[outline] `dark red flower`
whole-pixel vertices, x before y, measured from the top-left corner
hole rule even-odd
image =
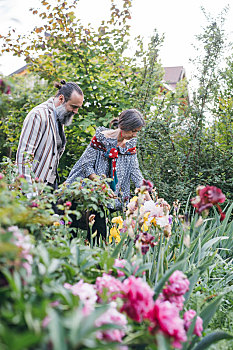
[[[222,203],[224,202],[226,198],[225,196],[220,189],[214,186],[207,186],[201,189],[200,189],[199,193],[200,199],[206,203],[211,203],[213,204]]]
[[[207,185],[209,186],[200,186],[197,190],[198,196],[191,199],[191,203],[196,209],[196,213],[200,214],[205,210],[207,210],[215,205],[218,209],[221,216],[220,217],[220,221],[224,221],[225,215],[222,211],[219,205],[219,203],[223,203],[224,202],[226,198],[225,196],[220,189],[214,186],[211,186]]]
[[[153,188],[153,183],[151,181],[143,179],[142,187],[143,186],[147,188],[145,189],[149,192],[151,192]]]

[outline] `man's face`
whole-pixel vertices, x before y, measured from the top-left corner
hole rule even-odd
[[[74,114],[78,113],[78,109],[82,106],[83,102],[83,96],[79,94],[75,91],[73,91],[71,95],[71,98],[66,102],[65,102],[63,94],[58,97],[61,103],[56,109],[57,114],[59,121],[63,124],[67,126],[71,124],[73,119]]]

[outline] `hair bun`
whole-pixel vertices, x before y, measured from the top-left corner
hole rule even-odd
[[[117,127],[118,129],[119,122],[119,118],[115,118],[111,120],[109,124],[110,128],[116,129]]]
[[[57,82],[55,82],[54,85],[55,88],[60,89],[61,89],[61,84]]]
[[[66,83],[66,81],[64,79],[60,81],[60,84],[65,85]]]

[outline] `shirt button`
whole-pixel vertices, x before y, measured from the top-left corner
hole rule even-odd
[[[48,169],[52,169],[52,165],[51,167]]]

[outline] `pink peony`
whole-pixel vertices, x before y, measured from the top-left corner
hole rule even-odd
[[[113,266],[117,269],[117,271],[118,278],[119,277],[125,276],[125,273],[123,271],[119,270],[116,268],[121,267],[119,268],[124,268],[126,263],[126,260],[124,259],[115,259],[114,265]]]
[[[116,304],[115,302],[111,302],[110,304],[110,308],[95,321],[96,328],[97,327],[99,327],[105,324],[112,324],[117,325],[122,327],[122,329],[110,329],[98,331],[97,330],[96,335],[98,339],[112,342],[121,342],[123,337],[124,337],[126,328],[127,322],[126,316],[118,312],[116,308]]]
[[[172,345],[177,348],[182,348],[181,342],[185,342],[187,339],[186,333],[184,327],[184,321],[179,316],[179,312],[175,305],[172,304],[168,301],[160,301],[158,298],[155,303],[153,308],[148,312],[147,317],[151,322],[149,330],[153,335],[160,330],[166,335],[173,338]]]
[[[147,283],[142,280],[141,278],[137,278],[133,276],[131,276],[123,282],[125,295],[124,296],[124,303],[121,309],[121,312],[125,312],[130,318],[140,323],[145,317],[147,313],[153,306],[153,297],[154,293]]]
[[[104,294],[105,295],[106,294],[108,301],[110,301],[114,300],[118,297],[122,297],[124,287],[121,281],[112,276],[109,275],[105,273],[104,272],[102,277],[97,277],[95,285],[97,291],[98,297],[98,302],[102,302]]]
[[[22,265],[25,269],[27,272],[27,276],[31,275],[32,270],[31,266],[33,262],[33,258],[31,252],[33,245],[32,245],[30,236],[22,233],[17,226],[10,226],[12,227],[8,227],[8,231],[13,233],[12,243],[16,245],[20,250],[20,258],[23,260]]]
[[[196,313],[194,310],[191,309],[187,311],[184,314],[183,319],[184,317],[185,327],[185,328],[187,332],[191,324],[194,317],[195,317]],[[193,333],[198,336],[201,337],[203,329],[203,323],[202,319],[198,316],[197,315],[195,326]]]
[[[73,286],[68,283],[65,283],[64,286],[67,289],[71,290],[72,294],[75,295],[79,296],[80,300],[83,304],[84,306],[82,311],[85,316],[89,315],[94,309],[95,308],[95,304],[97,300],[97,297],[95,289],[93,285],[86,283],[84,283],[82,279],[79,282],[74,285]]]
[[[185,275],[181,271],[177,270],[170,276],[169,280],[169,283],[167,282],[164,289],[163,290],[163,294],[165,298],[166,299],[167,299],[172,296],[180,296],[185,294],[189,289],[189,281]]]
[[[183,305],[185,300],[183,296],[182,295],[180,296],[172,295],[168,297],[166,297],[162,294],[159,295],[159,300],[164,301],[168,300],[171,303],[176,306],[178,310],[182,310],[183,309]]]

